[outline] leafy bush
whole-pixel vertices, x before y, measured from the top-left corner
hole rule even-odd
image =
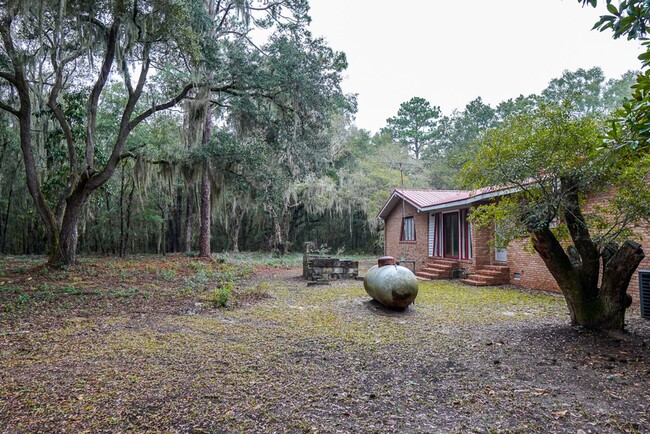
[[[177,277],[177,273],[174,269],[170,268],[163,268],[158,270],[157,275],[163,280],[168,281],[172,281],[176,279]]]
[[[231,282],[227,282],[219,288],[213,291],[210,301],[213,306],[219,308],[227,306],[229,300],[232,293],[233,286]]]

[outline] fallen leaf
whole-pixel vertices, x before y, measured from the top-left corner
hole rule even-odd
[[[552,411],[552,415],[556,417],[557,418],[565,417],[567,415],[568,411],[569,410],[562,410],[553,412]]]

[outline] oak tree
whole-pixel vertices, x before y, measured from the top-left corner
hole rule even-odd
[[[480,143],[475,159],[468,162],[464,168],[465,180],[475,187],[495,186],[510,187],[515,191],[497,202],[479,207],[474,216],[475,222],[482,225],[498,224],[507,241],[527,233],[533,246],[558,284],[566,300],[573,324],[589,328],[623,329],[625,311],[632,301],[626,291],[633,273],[644,256],[640,245],[629,239],[634,224],[650,219],[650,199],[646,179],[650,171],[650,159],[633,158],[625,149],[613,152],[602,147],[602,139],[605,123],[595,115],[581,116],[573,105],[542,105],[531,112],[510,117],[498,127],[487,132]],[[583,208],[585,198],[598,193],[608,194],[611,198],[609,205],[586,212]]]

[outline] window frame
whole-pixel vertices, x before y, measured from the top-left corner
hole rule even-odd
[[[414,216],[408,216],[402,218],[401,232],[400,237],[400,242],[405,243],[416,243],[417,241],[416,231],[415,224],[415,220]],[[407,231],[407,221],[410,221],[410,230]],[[412,234],[412,240],[410,237]],[[410,238],[406,238],[407,235]]]

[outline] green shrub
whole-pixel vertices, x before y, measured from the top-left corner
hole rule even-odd
[[[172,281],[176,279],[177,278],[177,274],[175,270],[170,268],[164,268],[159,270],[158,269],[157,275],[162,279],[166,281]]]
[[[138,294],[139,292],[138,288],[131,288],[127,289],[112,289],[109,291],[109,295],[115,298],[124,299],[128,299]]]
[[[16,274],[21,274],[26,272],[29,268],[29,267],[25,265],[21,265],[14,269],[13,272]]]
[[[69,285],[70,286],[63,286],[61,289],[61,290],[64,294],[71,295],[77,295],[81,293],[81,291],[77,288],[73,286]]]
[[[213,306],[218,308],[227,306],[229,300],[232,293],[232,283],[227,282],[219,288],[213,291],[210,301]]]
[[[205,271],[199,271],[194,275],[193,279],[195,283],[200,284],[204,284],[208,282],[210,280]]]
[[[188,264],[189,268],[190,268],[195,271],[204,271],[207,267],[206,263],[205,263],[201,261],[193,261]]]

